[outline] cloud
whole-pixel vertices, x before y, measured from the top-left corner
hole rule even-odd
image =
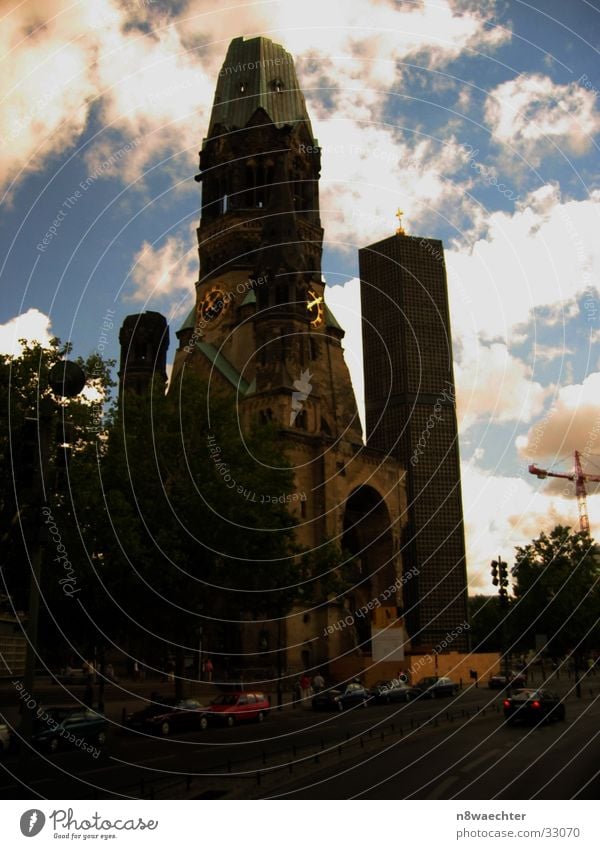
[[[559,389],[551,407],[544,417],[533,424],[526,434],[517,438],[516,444],[520,457],[536,460],[543,459],[556,464],[566,455],[571,455],[576,449],[585,455],[597,452],[600,444],[600,371],[587,376],[582,383],[563,387]]]
[[[344,356],[350,372],[364,434],[365,430],[364,387],[361,308],[360,297],[360,282],[358,278],[353,278],[342,285],[327,285],[325,292],[325,300],[338,322],[345,331],[345,336],[343,342]]]
[[[446,252],[453,327],[458,334],[471,333],[474,327],[482,337],[509,339],[513,328],[537,319],[545,323],[564,323],[573,316],[573,298],[583,293],[597,296],[596,283],[600,277],[600,243],[597,237],[598,220],[600,215],[600,191],[594,190],[587,199],[579,201],[562,198],[555,185],[545,185],[518,202],[516,212],[497,211],[488,215],[485,234],[473,243],[458,245]]]
[[[510,354],[505,344],[495,343],[488,345],[481,344],[476,338],[471,337],[471,344],[467,347],[464,342],[455,365],[455,380],[457,388],[457,412],[461,433],[465,432],[476,423],[483,421],[489,424],[498,424],[514,421],[528,422],[542,411],[545,397],[549,391],[532,379],[532,371],[525,363]]]
[[[34,308],[30,308],[27,312],[13,318],[0,326],[0,353],[18,357],[22,351],[22,346],[19,342],[20,338],[31,342],[36,341],[43,345],[47,345],[52,337],[50,317]]]
[[[398,223],[394,215],[400,205],[405,211],[404,226],[410,231],[435,211],[436,216],[442,214],[444,207],[456,209],[463,201],[457,201],[456,183],[449,177],[464,165],[464,151],[453,137],[441,143],[434,139],[420,137],[409,142],[391,128],[361,125],[341,118],[317,123],[316,130],[322,149],[323,175],[320,188],[321,212],[328,241],[349,252],[377,240],[394,231]]]
[[[543,531],[548,532],[559,523],[579,530],[577,509],[570,495],[563,493],[547,493],[539,488],[535,479],[528,476],[525,467],[519,476],[505,476],[481,468],[474,463],[462,463],[462,486],[470,595],[479,592],[491,593],[497,590],[491,585],[490,561],[499,554],[507,561],[510,568],[514,563],[515,547],[527,545]],[[588,498],[592,534],[600,534],[600,495]]]
[[[4,2],[2,25],[0,31],[0,69],[5,93],[0,105],[0,188],[4,188],[14,179],[18,179],[22,168],[29,171],[43,169],[51,157],[72,147],[87,125],[91,103],[96,95],[96,83],[93,68],[99,42],[91,25],[90,11],[84,3],[73,4],[65,0],[54,0],[49,11],[48,4],[38,0],[14,5],[8,11]],[[97,12],[108,11],[112,8],[108,0],[100,0],[95,6]]]
[[[564,153],[581,155],[590,149],[594,136],[600,128],[600,113],[596,108],[595,92],[586,89],[576,82],[565,85],[554,83],[548,76],[534,74],[520,76],[502,83],[489,93],[485,106],[485,118],[491,128],[493,140],[502,145],[506,145],[525,156],[529,165],[537,166],[545,155],[555,146]]]
[[[160,247],[156,247],[145,241],[135,255],[130,275],[132,286],[126,295],[127,299],[147,305],[162,301],[171,305],[172,309],[171,318],[179,315],[193,303],[194,282],[197,278],[197,250],[195,246],[191,247],[181,237],[169,236]]]
[[[251,1],[216,7],[212,0],[196,0],[180,4],[177,17],[161,3],[120,3],[110,0],[71,4],[68,0],[55,0],[51,7],[41,0],[14,5],[3,18],[0,69],[7,94],[0,106],[0,184],[6,186],[22,170],[42,170],[53,157],[75,148],[89,127],[92,113],[104,125],[96,140],[86,146],[87,165],[93,170],[116,147],[141,136],[145,141],[121,162],[118,173],[124,181],[133,180],[164,157],[183,156],[186,171],[193,169],[200,137],[207,124],[216,76],[231,37],[264,34],[284,44],[294,56],[310,108],[317,120],[336,121],[338,117],[357,122],[381,118],[386,101],[402,89],[401,62],[417,57],[431,68],[441,67],[465,51],[494,48],[511,37],[509,32],[484,25],[492,10],[464,9],[444,0],[400,7],[390,0],[350,0],[342,5],[309,0],[301,4],[288,0],[262,5]]]

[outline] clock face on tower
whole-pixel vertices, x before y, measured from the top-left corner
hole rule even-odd
[[[323,322],[324,304],[323,297],[317,294],[314,290],[310,289],[307,295],[307,308],[311,322],[311,326],[316,327],[320,326]]]
[[[226,310],[228,303],[222,290],[217,288],[213,288],[206,293],[203,298],[200,305],[200,310],[201,318],[206,322],[216,322],[219,318],[223,316]]]

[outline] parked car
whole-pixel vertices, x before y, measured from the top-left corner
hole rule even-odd
[[[0,756],[4,755],[8,750],[10,746],[11,742],[11,736],[7,725],[3,723],[0,723]]]
[[[370,688],[370,693],[374,701],[378,703],[407,702],[417,697],[422,693],[418,689],[396,679],[380,681]]]
[[[34,720],[32,732],[32,744],[38,747],[53,752],[63,748],[76,748],[86,751],[96,751],[105,744],[107,735],[108,723],[104,715],[90,709],[79,706],[40,708]]]
[[[359,705],[366,707],[372,698],[371,692],[367,689],[357,682],[351,682],[345,685],[335,685],[314,695],[312,702],[312,708],[316,710],[337,710],[341,711],[348,708]]]
[[[204,709],[200,721],[200,726],[203,730],[211,723],[223,722],[230,727],[239,722],[254,720],[261,722],[268,716],[271,706],[268,698],[263,692],[232,692],[220,695],[211,703],[209,707]]]
[[[519,672],[509,671],[508,677],[504,674],[495,675],[490,677],[488,681],[488,687],[491,689],[504,689],[507,685],[513,687],[521,688],[526,686],[527,682],[525,673]]]
[[[51,684],[83,685],[87,684],[90,676],[89,671],[83,668],[76,668],[67,666],[51,677]]]
[[[206,709],[201,703],[194,699],[184,699],[164,698],[156,695],[154,699],[145,709],[130,714],[125,717],[125,726],[129,728],[167,736],[173,731],[177,731],[202,728],[202,719],[203,713]]]
[[[521,689],[503,701],[503,710],[507,725],[520,721],[531,723],[548,722],[552,720],[564,721],[566,717],[565,705],[558,694],[541,689]]]
[[[459,690],[459,685],[453,681],[448,677],[429,676],[422,679],[414,686],[419,692],[420,696],[426,698],[435,698],[445,696],[451,696],[457,694]]]

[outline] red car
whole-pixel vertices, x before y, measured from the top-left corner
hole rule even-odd
[[[268,715],[271,707],[269,699],[261,692],[235,692],[219,695],[203,713],[200,722],[200,728],[205,729],[211,722],[223,722],[231,727],[238,722],[249,720],[256,720],[261,723]]]

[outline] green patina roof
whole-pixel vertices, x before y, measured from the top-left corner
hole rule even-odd
[[[196,313],[195,307],[193,307],[179,330],[182,331],[188,329],[195,329]]]
[[[251,38],[238,37],[231,42],[217,83],[209,127],[208,136],[212,135],[215,124],[220,124],[229,129],[236,127],[241,128],[246,126],[257,109],[261,106],[278,128],[301,121],[306,122],[312,137],[312,131],[303,93],[300,88],[291,55],[280,45],[263,36]],[[277,91],[277,81],[281,84]]]
[[[241,306],[256,304],[256,296],[255,291],[252,289],[250,289],[242,302]]]
[[[242,394],[248,394],[251,387],[246,380],[244,380],[231,363],[210,343],[197,341],[196,346],[207,358],[222,375]]]
[[[339,330],[343,332],[343,328],[339,324],[336,319],[329,307],[325,303],[325,323],[327,327],[332,327]]]

